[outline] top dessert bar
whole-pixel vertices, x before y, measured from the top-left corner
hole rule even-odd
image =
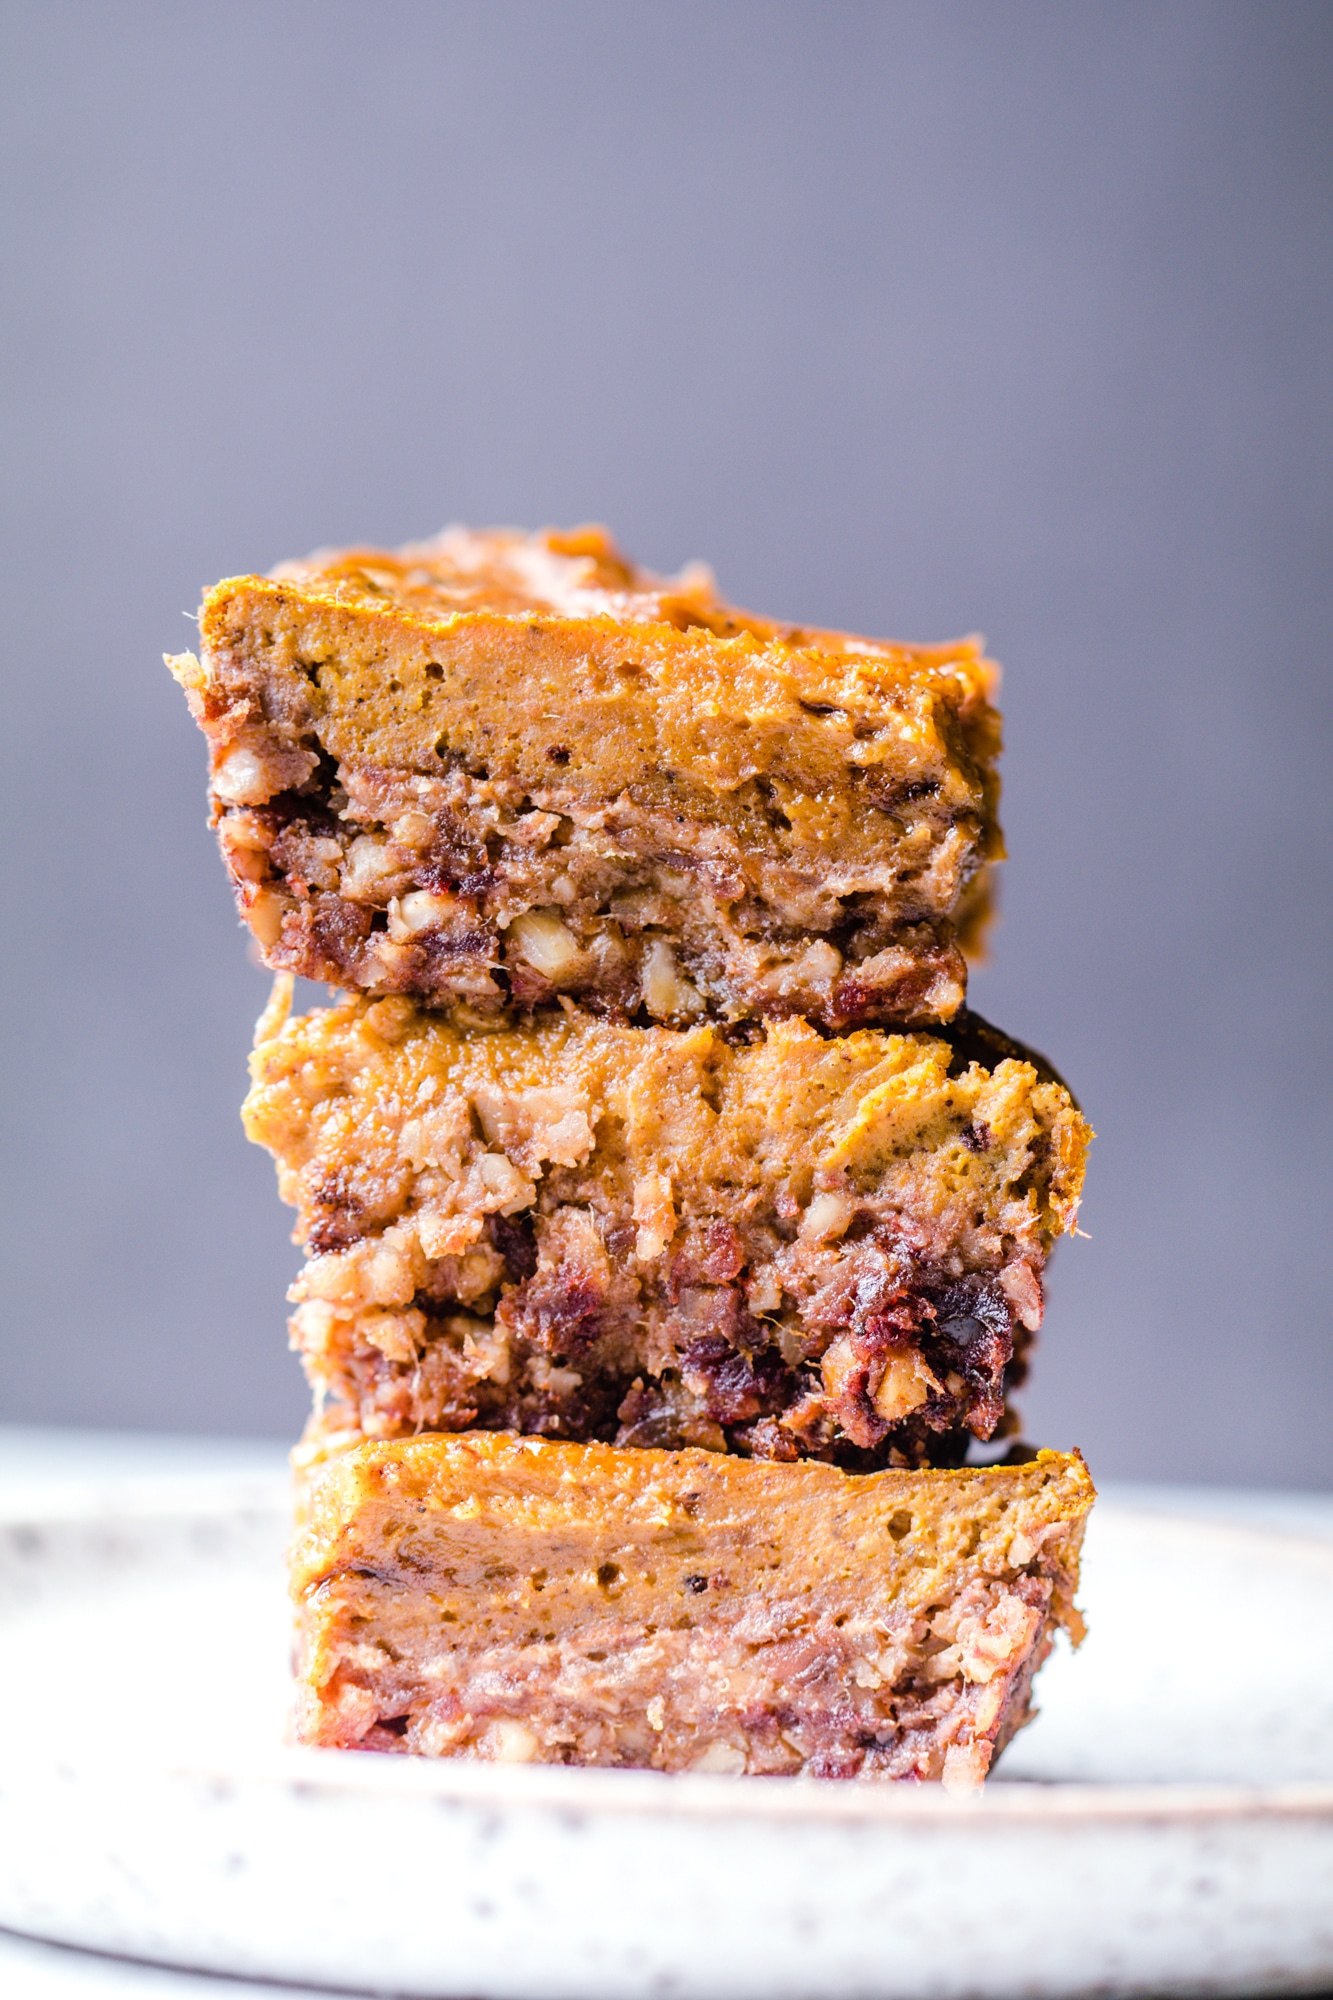
[[[566,997],[618,1019],[665,1022],[801,1015],[828,1029],[865,1024],[924,1025],[952,1019],[965,997],[964,947],[984,916],[986,863],[998,857],[996,670],[972,640],[929,649],[783,625],[727,607],[700,566],[663,580],[632,567],[599,528],[562,533],[449,532],[394,553],[350,549],[218,584],[201,607],[200,652],[169,661],[210,743],[214,817],[239,904],[268,965],[344,987],[496,1012]]]

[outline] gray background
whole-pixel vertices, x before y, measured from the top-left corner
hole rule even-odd
[[[5,415],[3,564],[4,1305],[0,1413],[13,1420],[292,1433],[305,1395],[283,1341],[283,1288],[295,1261],[266,1160],[237,1131],[249,1027],[263,1000],[203,822],[203,749],[159,657],[187,645],[201,585],[331,540],[419,536],[451,518],[536,524],[600,517],[653,566],[705,555],[739,601],[789,617],[929,639],[981,626],[1007,669],[1005,917],[976,1004],[1060,1061],[1099,1127],[1080,1240],[1059,1253],[1028,1430],[1085,1449],[1103,1475],[1330,1485],[1329,749],[1333,9],[1323,4],[745,4],[291,0],[11,5],[0,16]]]

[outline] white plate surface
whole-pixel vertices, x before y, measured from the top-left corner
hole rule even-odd
[[[0,1924],[30,1935],[172,1965],[365,1991],[520,2000],[611,2000],[657,1994],[712,2000],[1186,1993],[1249,1994],[1333,1987],[1333,1545],[1287,1533],[1101,1502],[1089,1533],[1083,1597],[1094,1630],[1078,1657],[1059,1652],[1040,1682],[1041,1714],[975,1803],[920,1789],[454,1764],[282,1749],[288,1632],[281,1574],[285,1488],[259,1468],[246,1477],[113,1479],[94,1495],[85,1483],[0,1513]]]

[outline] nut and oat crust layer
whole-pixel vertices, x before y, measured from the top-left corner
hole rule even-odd
[[[399,551],[327,551],[263,577],[230,578],[208,593],[201,611],[200,653],[169,660],[209,741],[214,817],[238,902],[269,965],[354,990],[409,993],[427,1004],[536,1005],[565,994],[615,1017],[667,1022],[797,1014],[828,1028],[875,1022],[921,1025],[951,1018],[964,998],[963,945],[984,918],[986,864],[1002,853],[997,821],[995,669],[972,640],[929,649],[781,625],[726,606],[701,567],[668,581],[633,568],[599,528],[535,535],[457,530]]]
[[[1042,1267],[1053,1240],[1076,1222],[1089,1129],[1065,1088],[976,1020],[934,1035],[862,1030],[827,1039],[795,1019],[725,1033],[719,1026],[637,1028],[574,1011],[539,1012],[486,1032],[400,998],[354,999],[289,1020],[290,981],[281,981],[257,1034],[245,1119],[248,1136],[271,1150],[309,1258],[294,1289],[292,1333],[318,1397],[313,1452],[353,1439],[481,1428],[648,1447],[697,1446],[773,1459],[826,1458],[851,1468],[961,1462],[970,1439],[1007,1433],[1006,1397],[1042,1315]]]
[[[1023,1466],[850,1477],[830,1465],[770,1465],[696,1451],[629,1451],[475,1434],[366,1445],[337,1459],[312,1486],[307,1526],[293,1553],[291,1580],[299,1617],[299,1738],[311,1744],[486,1759],[888,1780],[936,1779],[971,1790],[1029,1712],[1031,1680],[1061,1626],[1077,1644],[1083,1626],[1073,1602],[1084,1523],[1095,1493],[1081,1458],[1045,1452]]]

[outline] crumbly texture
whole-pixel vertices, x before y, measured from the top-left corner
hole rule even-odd
[[[490,1029],[419,1009],[403,997],[355,1000],[290,1021],[283,982],[259,1028],[244,1119],[249,1137],[272,1150],[309,1259],[294,1289],[293,1337],[318,1395],[315,1443],[477,1427],[646,1447],[691,1445],[783,1460],[820,1456],[851,1467],[960,1463],[970,1440],[1005,1432],[1006,1397],[1042,1315],[1042,1268],[1053,1238],[1075,1225],[1089,1131],[1065,1087],[1027,1060],[968,1055],[1003,1040],[977,1023],[957,1037],[864,1030],[826,1039],[802,1021],[772,1022],[729,1038],[717,1025],[640,1029],[569,1010]]]
[[[950,1019],[964,999],[964,946],[984,918],[986,864],[998,857],[996,671],[973,640],[927,649],[781,625],[727,607],[700,567],[666,581],[633,568],[598,528],[531,536],[458,530],[398,552],[328,551],[273,574],[221,582],[201,607],[201,653],[168,660],[209,740],[214,818],[240,907],[269,965],[354,990],[409,993],[431,1006],[462,998],[478,1008],[546,1004],[562,993],[615,1017],[669,1022],[795,1014],[832,1028],[866,1022],[921,1024]]]
[[[695,1451],[629,1451],[475,1434],[366,1445],[332,1463],[313,1489],[307,1526],[292,1555],[292,1587],[299,1618],[298,1737],[309,1744],[497,1760],[843,1778],[933,1780],[971,1790],[1029,1712],[1031,1680],[1061,1626],[1077,1644],[1083,1628],[1073,1602],[1084,1523],[1095,1493],[1081,1458],[1046,1452],[1020,1467],[850,1476],[824,1464],[770,1465]]]

